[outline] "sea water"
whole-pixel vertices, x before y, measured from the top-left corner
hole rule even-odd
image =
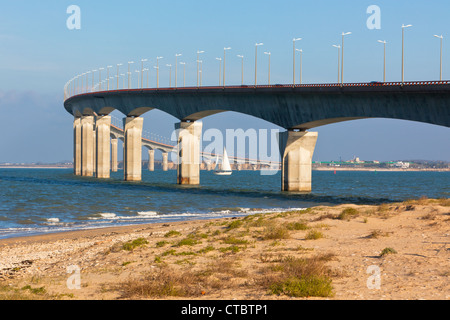
[[[313,171],[313,192],[306,194],[281,192],[281,172],[274,175],[261,175],[259,171],[236,171],[230,176],[219,176],[207,171],[201,171],[201,186],[181,186],[176,184],[176,171],[143,171],[143,178],[141,182],[124,182],[122,170],[112,174],[110,179],[103,180],[74,176],[72,169],[0,169],[0,238],[4,238],[72,230],[136,224],[242,216],[263,212],[274,212],[306,208],[319,205],[333,205],[345,203],[364,204],[374,204],[418,198],[425,196],[431,198],[448,198],[450,194],[450,172],[367,172],[351,171],[347,172]]]

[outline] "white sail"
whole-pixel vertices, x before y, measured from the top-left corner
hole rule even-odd
[[[215,170],[219,170],[219,155],[217,155],[215,162]]]
[[[225,148],[224,147],[223,159],[222,166],[222,170],[225,171],[231,171],[231,168],[228,156]]]

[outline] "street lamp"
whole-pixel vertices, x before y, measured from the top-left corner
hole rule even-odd
[[[187,86],[185,84],[186,66],[186,63],[184,62],[180,62],[181,65],[183,65],[183,87]]]
[[[179,56],[183,55],[181,54],[176,54],[175,57],[176,57],[175,68],[175,89],[177,86],[177,69],[178,63],[177,61]]]
[[[199,62],[200,68],[199,72],[200,76],[200,86],[202,86],[202,79],[203,71],[202,73],[203,60],[197,60],[198,64]]]
[[[271,63],[271,53],[269,52],[264,52],[264,54],[268,55],[269,58],[268,63],[268,85],[270,85],[270,79]]]
[[[199,54],[201,54],[205,52],[206,51],[197,51],[197,88],[199,85],[199,60],[200,62],[199,58]]]
[[[95,77],[93,76],[95,76],[95,72],[99,71],[97,70],[93,70],[91,71],[92,75],[92,83],[91,92],[95,91],[94,90]]]
[[[237,57],[241,58],[241,85],[245,84],[244,83],[244,56],[242,55],[237,55]]]
[[[86,74],[86,94],[88,91],[88,76],[91,72],[92,71],[88,71],[84,74]]]
[[[107,90],[109,90],[109,69],[113,66],[107,66]]]
[[[131,78],[130,78],[131,76],[130,65],[135,63],[133,62],[135,61],[129,61],[128,64],[128,89],[132,88],[131,87]]]
[[[122,66],[122,63],[120,63],[116,65],[117,69],[117,77],[116,75],[117,79],[117,91],[119,88],[119,67]]]
[[[331,45],[334,47],[338,49],[338,61],[337,66],[338,64],[338,81],[337,81],[339,84],[340,80],[340,58],[341,46],[339,45]]]
[[[384,46],[384,65],[383,69],[384,67],[383,76],[383,82],[386,82],[386,43],[388,42],[384,41],[378,40],[378,42],[383,44]]]
[[[169,89],[171,86],[171,77],[172,65],[170,64],[166,64],[167,67],[169,67]]]
[[[342,36],[342,46],[341,67],[341,84],[343,84],[344,79],[343,81],[344,61],[344,37],[351,34],[351,32],[344,33],[343,31]]]
[[[145,70],[146,74],[146,88],[149,88],[149,70],[148,68],[144,68],[143,71],[144,72]]]
[[[408,28],[412,26],[413,25],[402,25],[402,83],[404,83],[404,32],[405,28]]]
[[[100,68],[98,69],[99,71],[99,88],[100,92],[102,89],[102,87],[101,82],[102,84],[101,75],[101,71],[105,69],[104,68]]]
[[[225,88],[225,68],[226,56],[226,52],[227,50],[231,50],[231,47],[225,47],[224,50],[223,66],[223,85]]]
[[[295,58],[296,55],[295,42],[298,41],[302,40],[302,38],[294,38],[293,41],[293,83],[294,87],[296,83],[295,76],[295,70],[296,68],[295,69],[296,56]]]
[[[264,44],[262,43],[256,43],[255,46],[255,87],[257,84],[257,50],[258,46],[262,46]]]
[[[300,84],[302,84],[302,62],[303,50],[301,49],[296,49],[296,52],[297,50],[300,54]]]
[[[141,59],[141,88],[143,88],[143,77],[144,65],[143,67],[144,62],[148,61],[148,59]]]
[[[140,70],[136,70],[134,71],[138,74],[137,79],[137,87],[135,88],[139,89],[140,87],[139,77],[139,73],[141,73],[141,71]]]
[[[164,58],[162,57],[158,57],[156,58],[157,60],[157,66],[155,67],[157,71],[157,88],[159,88],[159,60]]]
[[[443,49],[443,35],[439,36],[437,35],[435,35],[433,36],[440,39],[440,81],[442,81],[442,66],[443,54],[442,56],[443,52],[442,53]]]
[[[222,58],[217,58],[215,59],[219,61],[219,87],[221,84],[221,68],[222,68],[221,66]]]

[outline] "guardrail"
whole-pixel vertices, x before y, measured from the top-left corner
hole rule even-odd
[[[450,85],[450,80],[445,81],[418,81],[396,82],[375,82],[355,83],[329,83],[307,84],[286,84],[264,85],[243,85],[219,86],[207,86],[191,87],[193,86],[185,87],[147,88],[114,89],[106,90],[93,90],[99,86],[97,85],[90,89],[84,87],[68,89],[68,83],[64,88],[64,101],[74,96],[93,93],[108,92],[131,91],[139,91],[144,90],[149,91],[172,91],[195,90],[227,89],[248,88],[317,88],[324,87],[322,88],[339,87],[368,87],[379,86],[383,87],[396,86],[412,86],[435,85]]]

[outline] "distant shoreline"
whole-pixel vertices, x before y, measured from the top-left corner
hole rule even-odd
[[[331,167],[328,167],[324,168],[313,168],[313,171],[352,171],[381,172],[450,172],[450,168],[442,168],[438,169],[428,168],[423,169],[411,168],[407,169],[397,168],[349,168]]]

